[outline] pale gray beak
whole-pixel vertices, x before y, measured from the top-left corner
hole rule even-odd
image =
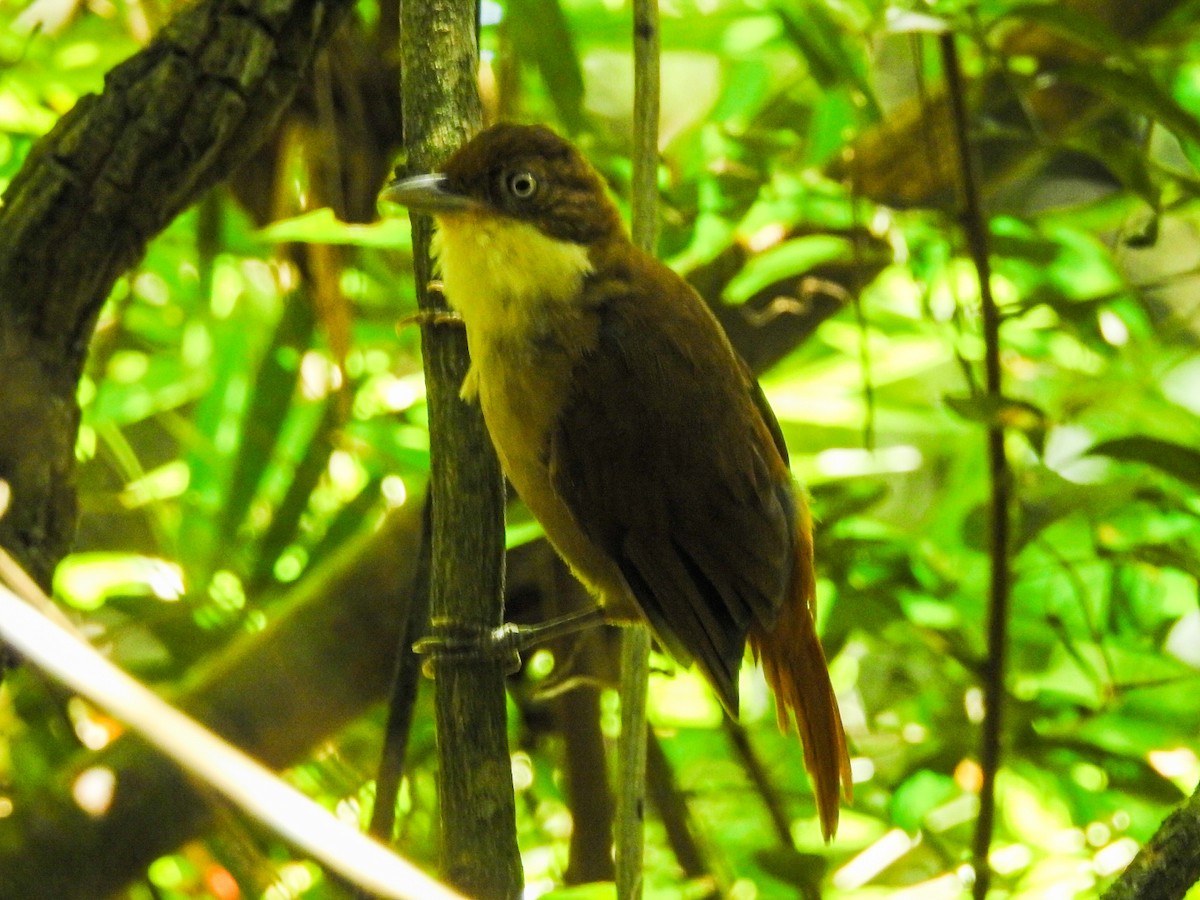
[[[393,181],[384,188],[379,197],[380,200],[402,205],[413,211],[424,213],[437,213],[463,211],[476,208],[479,204],[473,199],[449,190],[447,177],[439,173],[432,173]]]

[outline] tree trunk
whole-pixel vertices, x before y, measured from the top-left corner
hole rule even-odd
[[[0,395],[0,476],[13,487],[13,507],[0,524],[0,540],[44,586],[70,544],[75,528],[74,445],[79,417],[75,394],[97,316],[116,279],[140,259],[149,240],[264,141],[319,50],[352,5],[346,0],[210,0],[183,8],[148,47],[108,73],[105,93],[83,97],[36,146],[6,191],[0,213],[0,371],[5,372],[5,389]]]

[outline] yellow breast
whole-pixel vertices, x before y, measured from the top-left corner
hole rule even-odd
[[[519,221],[476,212],[440,215],[433,245],[440,262],[445,292],[450,303],[459,311],[468,327],[482,338],[523,336],[544,327],[544,319],[571,305],[579,295],[584,278],[592,269],[586,246],[549,238],[533,226]]]
[[[610,560],[586,538],[555,491],[546,464],[546,443],[568,395],[577,359],[596,345],[597,321],[583,302],[584,279],[593,269],[585,246],[548,238],[531,225],[493,215],[469,212],[439,215],[435,242],[446,298],[464,319],[472,362],[461,392],[465,400],[479,399],[486,424],[508,478],[574,571],[602,599],[614,600],[625,592],[623,581]]]

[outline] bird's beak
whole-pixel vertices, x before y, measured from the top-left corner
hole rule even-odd
[[[395,180],[388,184],[380,194],[380,200],[405,206],[414,212],[429,213],[443,213],[469,210],[478,206],[477,202],[469,197],[456,193],[449,189],[447,177],[438,173],[434,173]]]

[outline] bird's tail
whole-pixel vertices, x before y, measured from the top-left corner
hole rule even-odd
[[[791,587],[773,627],[768,630],[754,625],[748,636],[755,659],[761,660],[765,677],[775,696],[780,729],[787,733],[793,714],[802,741],[805,766],[812,780],[823,836],[828,842],[836,832],[841,794],[851,800],[852,783],[846,739],[836,698],[829,676],[826,659],[815,626],[815,583],[810,525],[802,521],[797,529],[797,557]]]

